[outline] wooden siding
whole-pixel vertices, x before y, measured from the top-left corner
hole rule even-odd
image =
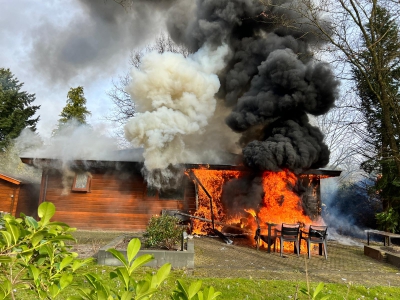
[[[196,203],[196,193],[195,184],[191,181],[188,179],[187,178],[185,185],[185,195],[184,208],[183,206],[182,210],[189,212],[188,213],[193,215],[196,211],[197,210]]]
[[[38,184],[23,184],[25,185],[21,185],[18,200],[18,204],[17,202],[15,216],[19,217],[21,213],[37,218],[37,209],[39,201],[39,191],[40,185]]]
[[[56,221],[64,222],[71,226],[79,229],[102,230],[135,231],[143,231],[146,227],[151,216],[156,215],[160,215],[163,209],[182,210],[187,207],[188,209],[194,207],[194,199],[192,195],[194,190],[193,183],[189,181],[185,181],[185,186],[189,187],[185,191],[185,196],[183,200],[161,200],[156,197],[148,198],[146,195],[146,183],[142,177],[138,172],[131,169],[119,170],[99,169],[101,170],[91,170],[91,187],[90,192],[75,192],[71,191],[73,178],[68,178],[63,180],[62,174],[55,171],[46,171],[42,178],[41,193],[41,200],[49,201],[55,204],[56,208],[56,213],[53,219]]]
[[[307,216],[309,216],[313,220],[317,220],[321,215],[321,207],[320,184],[320,176],[312,175],[301,175],[300,178],[304,192],[302,195],[302,203],[303,209]]]
[[[15,216],[15,209],[18,198],[20,186],[16,184],[0,179],[0,211],[11,213]]]

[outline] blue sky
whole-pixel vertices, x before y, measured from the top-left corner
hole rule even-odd
[[[60,113],[66,102],[66,96],[69,89],[80,85],[84,86],[88,109],[93,113],[88,122],[106,132],[112,127],[105,123],[104,118],[110,111],[111,103],[106,93],[111,87],[112,80],[129,71],[129,54],[134,49],[139,49],[149,43],[161,32],[162,23],[155,13],[152,18],[132,10],[126,10],[111,0],[60,0],[42,1],[20,0],[0,0],[0,44],[2,45],[0,53],[0,67],[9,68],[24,86],[22,90],[36,94],[36,105],[40,105],[38,131],[41,136],[48,137],[56,124]]]

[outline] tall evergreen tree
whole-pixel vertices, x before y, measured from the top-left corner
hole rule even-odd
[[[53,132],[53,136],[58,135],[63,128],[69,127],[72,123],[74,127],[76,124],[81,125],[87,125],[87,119],[86,121],[87,116],[91,115],[91,112],[87,109],[86,104],[86,99],[84,96],[84,89],[82,86],[78,86],[78,87],[70,89],[67,95],[67,100],[66,105],[61,112],[60,115],[61,118],[58,120],[58,124],[57,128]]]
[[[61,112],[59,122],[66,123],[71,120],[74,119],[81,124],[87,124],[86,120],[87,116],[91,115],[90,111],[86,107],[86,99],[84,96],[84,89],[82,86],[78,86],[78,87],[70,89],[67,95],[67,103]]]
[[[371,72],[366,73],[361,72],[359,68],[353,67],[352,70],[356,84],[362,110],[366,124],[366,132],[365,143],[371,151],[363,152],[366,159],[362,165],[363,169],[369,173],[373,171],[381,173],[374,189],[382,198],[383,207],[385,211],[393,207],[400,211],[400,177],[396,167],[398,155],[394,150],[393,144],[400,149],[400,81],[400,31],[398,25],[387,9],[378,6],[365,27],[373,43],[374,51],[364,45],[366,49],[358,55],[361,64],[371,66]]]
[[[40,117],[32,118],[40,107],[37,105],[32,105],[32,103],[35,99],[35,95],[26,92],[21,90],[23,83],[20,83],[14,76],[9,69],[0,68],[0,152],[4,151],[8,143],[13,139],[19,136],[22,130],[27,127],[34,131],[36,130],[36,125]]]

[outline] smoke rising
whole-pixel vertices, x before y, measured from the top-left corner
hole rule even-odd
[[[140,70],[135,68],[132,72],[132,82],[127,90],[132,96],[138,109],[135,117],[130,119],[125,127],[125,137],[136,147],[141,147],[145,149],[143,155],[145,159],[144,164],[148,172],[165,170],[165,177],[173,177],[174,172],[166,168],[188,162],[200,162],[201,157],[199,149],[194,149],[186,146],[191,144],[192,139],[198,140],[205,131],[210,119],[216,111],[216,101],[214,97],[220,86],[219,80],[215,73],[224,67],[224,58],[228,53],[228,46],[221,46],[213,51],[206,47],[187,58],[180,54],[174,53],[160,53],[152,52],[144,56]]]
[[[51,138],[47,140],[39,147],[30,147],[28,157],[56,159],[62,161],[63,163],[71,162],[75,160],[110,160],[110,155],[118,150],[116,140],[105,135],[99,130],[87,125],[82,125],[73,119],[61,127],[59,131]],[[28,148],[29,145],[39,145],[36,141],[38,138],[35,134],[24,130],[17,140],[17,144],[21,148]]]
[[[264,196],[264,192],[262,184],[262,177],[257,177],[253,178],[251,177],[249,178],[233,179],[227,182],[224,186],[223,190],[223,194],[221,198],[224,205],[228,210],[231,215],[239,214],[239,215],[243,212],[243,208],[252,208],[258,212]]]
[[[321,214],[329,227],[340,236],[346,236],[365,239],[365,229],[373,228],[377,228],[375,214],[382,211],[382,203],[377,195],[369,193],[369,189],[373,184],[372,178],[362,178],[352,181],[343,181],[339,182],[339,178],[328,178],[321,181],[321,195],[324,200],[324,208]],[[345,178],[346,174],[341,175]],[[339,239],[339,237],[334,238]]]
[[[84,125],[74,120],[65,123],[50,139],[42,141],[40,137],[28,129],[23,130],[20,135],[14,142],[19,151],[21,157],[34,158],[33,164],[40,169],[46,166],[58,170],[62,175],[63,194],[70,193],[72,181],[75,175],[76,161],[86,164],[90,161],[119,161],[121,153],[118,149],[116,140],[107,136],[101,132],[101,128],[94,128],[88,125]],[[79,165],[79,169],[84,171],[86,165]],[[40,159],[47,159],[44,166]]]
[[[281,8],[293,5],[293,1],[279,2],[279,8],[272,6],[267,8],[261,1],[225,0],[201,1],[160,1],[164,6],[167,2],[170,6],[166,11],[166,24],[170,35],[176,43],[184,45],[196,54],[206,48],[214,49],[226,44],[229,48],[229,55],[225,56],[225,64],[223,68],[213,70],[218,77],[221,86],[216,90],[204,89],[202,93],[216,93],[217,100],[231,111],[226,117],[226,123],[232,131],[241,135],[239,144],[242,149],[244,163],[251,168],[276,171],[287,168],[298,173],[305,169],[324,167],[329,161],[329,151],[323,140],[323,136],[319,129],[310,125],[307,114],[320,115],[330,111],[338,94],[338,82],[329,66],[325,63],[314,60],[312,51],[323,43],[311,33],[310,28],[302,23],[303,17],[292,11]],[[147,89],[144,96],[130,89],[135,102],[140,102],[143,111],[127,125],[127,136],[135,146],[143,146],[147,148],[146,161],[150,158],[150,152],[154,158],[145,163],[147,168],[164,168],[170,164],[182,163],[188,159],[182,135],[193,135],[202,132],[208,120],[212,120],[215,104],[207,103],[208,111],[199,106],[193,111],[201,111],[203,115],[196,115],[196,119],[179,119],[182,111],[170,106],[170,97],[175,97],[176,89],[170,89],[165,95],[157,94],[157,99],[152,95],[165,87],[165,79],[160,81],[160,73],[167,77],[175,76],[160,70],[162,62],[157,59],[158,68],[154,78],[146,80],[152,83],[152,89]],[[141,73],[134,72],[133,77],[142,77]],[[328,31],[329,20],[323,20],[322,24],[326,24]],[[181,66],[177,73],[186,73]],[[181,98],[180,102],[185,101],[191,103],[189,99]],[[301,24],[298,26],[288,26],[284,24]],[[188,129],[183,130],[177,123]],[[171,58],[165,54],[164,59]],[[142,68],[147,68],[148,62]],[[166,67],[171,68],[166,62]],[[156,128],[161,128],[160,133]]]
[[[282,168],[287,168],[298,173],[305,169],[324,167],[329,161],[329,149],[323,142],[323,135],[318,129],[309,124],[307,115],[303,113],[302,115],[286,119],[279,119],[270,125],[268,129],[264,132],[265,140],[255,140],[247,144],[243,149],[244,159],[246,163],[249,167],[261,170],[265,170],[278,171]]]
[[[76,77],[83,78],[88,77],[92,79],[106,72],[110,74],[115,71],[119,61],[126,61],[131,50],[136,46],[145,45],[149,37],[159,33],[164,18],[160,10],[167,5],[162,5],[157,9],[160,1],[140,1],[131,6],[135,9],[127,9],[113,1],[75,0],[77,9],[68,15],[61,15],[62,19],[56,24],[47,19],[43,19],[38,27],[33,30],[31,43],[32,47],[30,55],[33,69],[40,73],[52,83],[68,83],[71,79]]]
[[[274,118],[300,112],[305,112],[315,115],[319,115],[325,113],[332,107],[336,95],[332,89],[335,85],[334,79],[329,68],[326,64],[315,64],[309,63],[306,65],[300,61],[291,49],[273,51],[268,57],[258,68],[258,74],[253,77],[250,88],[239,100],[232,113],[227,120],[230,127],[237,131],[243,131],[254,125],[263,124]]]

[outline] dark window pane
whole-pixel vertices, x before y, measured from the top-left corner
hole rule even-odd
[[[184,189],[182,188],[178,189],[173,189],[161,190],[159,193],[159,198],[162,199],[172,199],[183,200],[184,196]]]

